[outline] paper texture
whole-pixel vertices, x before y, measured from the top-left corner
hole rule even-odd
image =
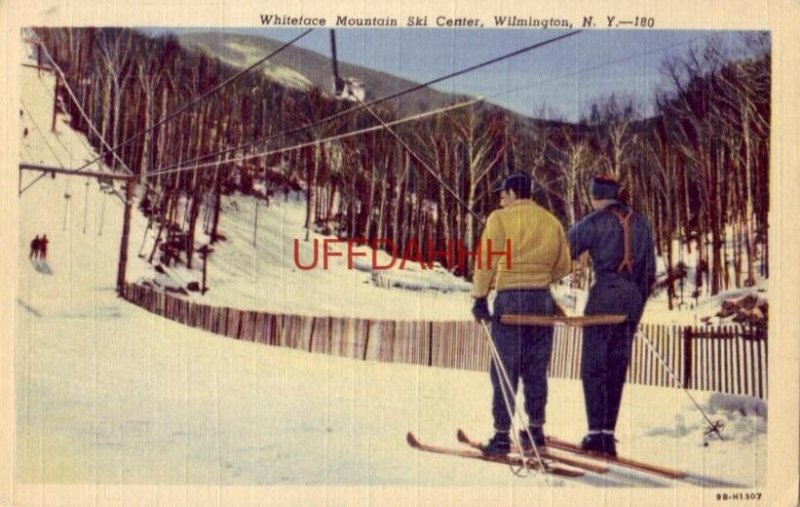
[[[8,168],[2,203],[5,231],[0,397],[0,505],[796,505],[798,501],[798,281],[794,227],[798,193],[794,148],[798,139],[797,44],[800,1],[701,1],[666,5],[644,2],[455,2],[434,6],[423,2],[53,2],[12,0],[1,4],[4,75],[2,149]],[[252,253],[210,270],[225,270],[227,287],[210,286],[208,298],[191,300],[199,304],[211,300],[224,314],[209,311],[192,327],[144,311],[119,298],[105,297],[115,289],[119,239],[122,234],[122,182],[107,182],[99,188],[95,179],[49,174],[39,183],[32,182],[40,173],[19,164],[82,166],[88,158],[47,159],[63,148],[74,155],[82,142],[59,117],[56,135],[34,132],[49,130],[54,77],[35,76],[28,27],[141,27],[153,34],[180,28],[180,34],[225,29],[227,34],[264,35],[285,41],[313,27],[318,41],[306,47],[324,54],[328,29],[337,29],[341,63],[396,59],[386,72],[421,83],[531,43],[575,30],[572,58],[581,63],[563,62],[564,72],[550,61],[534,81],[510,59],[485,73],[481,90],[474,80],[437,85],[437,89],[483,97],[520,115],[577,122],[595,97],[641,93],[642,104],[652,104],[657,88],[643,76],[625,75],[625,60],[659,60],[684,30],[688,37],[730,36],[736,31],[767,32],[771,42],[771,118],[769,120],[769,353],[763,350],[766,386],[756,387],[759,377],[741,377],[765,394],[733,406],[712,388],[693,389],[703,406],[728,416],[730,441],[686,450],[696,456],[691,473],[706,479],[695,483],[671,482],[620,470],[613,480],[588,473],[581,480],[537,478],[527,483],[499,465],[417,453],[405,444],[405,430],[423,433],[423,440],[457,449],[455,430],[465,425],[471,437],[485,439],[491,432],[489,381],[474,355],[465,370],[392,363],[402,352],[386,349],[376,339],[393,333],[426,337],[432,364],[441,345],[429,337],[444,329],[461,332],[436,321],[470,320],[469,284],[443,273],[419,275],[420,269],[373,276],[371,283],[401,288],[386,298],[375,298],[363,278],[332,279],[318,268],[304,272],[303,284],[292,283],[303,261],[294,260],[294,275],[254,267],[255,263],[291,262],[291,238],[303,239],[301,200],[281,203],[277,194],[270,209],[241,199],[229,216],[248,216],[241,232],[232,218],[223,224],[229,244],[270,241],[267,236],[253,236],[259,220],[282,220],[286,229],[284,249],[259,260]],[[661,385],[627,384],[618,434],[661,439],[658,449],[619,444],[637,459],[649,461],[668,438],[697,435],[704,422],[664,368],[658,367]],[[567,379],[553,380],[547,406],[549,431],[576,441],[585,432],[583,397],[577,374],[569,373],[569,358],[579,351],[559,351]],[[144,277],[141,223],[131,231],[127,283]],[[312,337],[327,325],[327,343],[367,328],[373,340],[336,351]],[[559,99],[558,84],[593,79],[595,65],[603,69],[597,87],[574,88],[585,95]],[[33,233],[50,236],[48,264],[26,260]],[[79,265],[112,266],[96,276],[106,294],[84,291]],[[441,45],[452,54],[441,61],[418,58],[428,42]],[[608,42],[607,59],[589,45],[602,33],[631,35]],[[368,323],[396,315],[398,304],[411,313],[391,329]],[[387,257],[356,256],[354,271],[368,271]],[[290,323],[257,313],[263,299],[273,314],[297,315]],[[747,471],[744,485],[721,469],[724,464]],[[466,35],[492,33],[482,51]],[[376,44],[367,34],[386,27],[386,41]],[[301,84],[305,78],[299,73],[278,76],[284,82]],[[541,81],[543,93],[516,92]],[[284,346],[266,347],[258,343],[241,344],[226,336]],[[54,146],[30,144],[39,133]],[[652,462],[679,463],[683,452],[676,443],[674,460]],[[197,94],[198,83],[174,83]],[[435,110],[418,104],[412,114]],[[599,61],[583,61],[594,49]],[[645,345],[634,349],[647,358]],[[98,127],[111,136],[113,126]],[[664,401],[657,411],[653,396]]]

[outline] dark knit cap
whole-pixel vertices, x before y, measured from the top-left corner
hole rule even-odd
[[[599,175],[592,178],[590,186],[590,191],[592,198],[599,200],[610,199],[615,199],[618,197],[619,185],[617,181],[609,176]]]
[[[506,176],[501,182],[492,189],[493,192],[499,192],[503,190],[513,190],[517,197],[524,198],[530,198],[532,191],[532,182],[531,177],[527,174],[519,172]]]

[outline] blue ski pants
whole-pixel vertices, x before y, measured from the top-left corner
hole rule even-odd
[[[501,381],[496,365],[493,360],[490,369],[490,376],[493,387],[492,411],[495,429],[502,432],[510,429],[512,416],[515,409],[515,395],[520,379],[523,385],[524,405],[531,426],[542,426],[545,421],[545,407],[548,393],[547,382],[547,370],[553,346],[553,326],[523,326],[500,324],[499,319],[503,314],[513,314],[554,315],[554,302],[548,289],[521,289],[498,291],[494,304],[494,311],[491,332],[493,340],[513,388],[513,393],[505,393],[510,403],[511,415],[506,407],[503,394],[505,383]]]
[[[589,430],[614,430],[617,422],[626,374],[630,360],[633,341],[644,306],[644,299],[638,287],[632,282],[623,278],[613,278],[607,279],[600,279],[591,287],[584,315],[611,314],[627,314],[627,320],[621,324],[586,326],[583,331],[581,375]]]

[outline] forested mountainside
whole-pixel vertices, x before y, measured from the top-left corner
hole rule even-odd
[[[585,186],[592,173],[610,173],[621,180],[628,200],[651,220],[670,281],[686,274],[671,245],[699,253],[698,282],[711,295],[728,288],[752,285],[757,276],[768,276],[768,241],[771,55],[768,34],[746,35],[751,56],[732,59],[720,42],[711,38],[704,48],[689,50],[684,57],[663,62],[664,86],[654,99],[656,116],[642,119],[637,103],[612,95],[592,105],[580,124],[535,121],[489,105],[461,107],[396,124],[393,128],[420,158],[413,157],[365,109],[355,111],[353,102],[335,101],[320,87],[330,63],[301,57],[312,70],[283,63],[297,83],[308,81],[311,86],[296,86],[261,70],[243,75],[169,121],[143,133],[144,127],[158,122],[231,77],[250,56],[223,61],[174,36],[150,37],[129,29],[38,29],[32,30],[65,73],[70,88],[111,146],[118,146],[121,159],[141,177],[140,207],[167,230],[179,230],[187,240],[180,245],[190,267],[196,256],[193,240],[201,207],[219,207],[219,195],[236,191],[269,199],[293,187],[306,192],[306,226],[348,238],[387,238],[402,246],[416,239],[424,255],[453,241],[470,247],[480,234],[480,225],[422,166],[421,159],[479,215],[485,215],[497,205],[488,189],[506,173],[521,169],[533,175],[537,200],[556,213],[568,227],[589,210]],[[405,119],[411,110],[437,109],[448,101],[430,103],[415,91],[396,100],[414,107],[399,108],[388,102],[370,107],[384,122]],[[103,149],[75,109],[73,101],[59,101],[99,151]],[[375,127],[370,131],[343,137],[344,133]],[[217,219],[208,224],[217,238]],[[461,103],[465,97],[452,97],[451,103]],[[106,164],[119,163],[107,154]]]

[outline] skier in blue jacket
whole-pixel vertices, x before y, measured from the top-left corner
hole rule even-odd
[[[614,435],[627,368],[630,360],[633,341],[646,301],[651,293],[655,276],[655,256],[652,236],[646,218],[619,200],[619,184],[615,179],[604,176],[594,176],[590,184],[591,202],[595,211],[585,217],[569,230],[568,236],[572,258],[576,259],[584,252],[589,251],[596,279],[589,293],[584,315],[611,314],[626,314],[627,320],[621,324],[588,326],[584,328],[581,372],[589,430],[581,445],[582,449],[616,456],[616,448]]]

